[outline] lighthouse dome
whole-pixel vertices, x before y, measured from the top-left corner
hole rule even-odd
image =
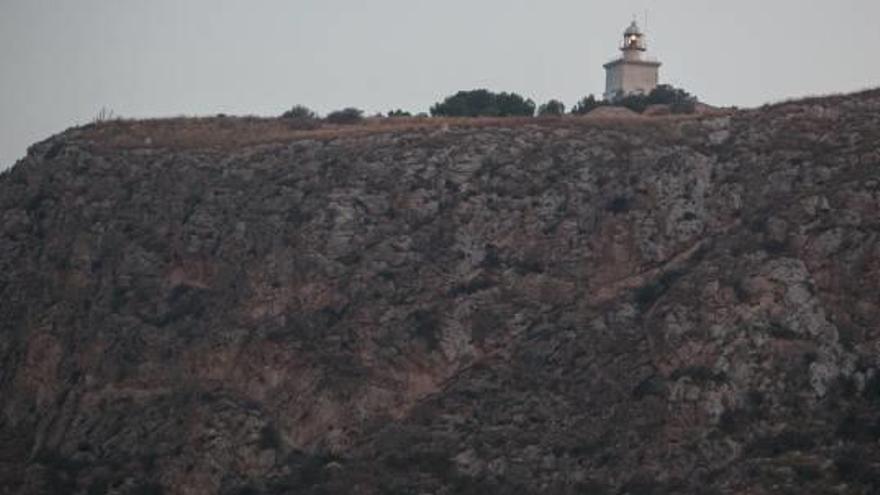
[[[633,21],[629,27],[625,30],[624,34],[625,36],[636,35],[640,35],[642,34],[640,29],[636,21]]]

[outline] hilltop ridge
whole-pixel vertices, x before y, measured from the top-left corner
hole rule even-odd
[[[456,493],[665,494],[873,493],[880,489],[880,300],[880,89],[856,94],[803,100],[710,116],[526,119],[388,119],[355,126],[295,129],[280,120],[223,118],[106,122],[70,130],[31,147],[28,156],[0,178],[0,492],[28,494]]]

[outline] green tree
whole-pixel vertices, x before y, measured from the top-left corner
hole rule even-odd
[[[615,100],[614,105],[624,107],[641,114],[651,103],[649,101],[649,96],[642,94],[634,93]]]
[[[400,109],[396,109],[398,110],[392,110],[387,113],[388,118],[401,117],[410,117],[413,115],[409,112],[407,112]]]
[[[592,93],[588,96],[583,98],[576,103],[574,107],[572,107],[571,113],[577,115],[584,115],[601,106],[607,105],[606,101],[597,100]]]
[[[283,113],[281,117],[285,119],[315,120],[317,118],[317,114],[307,107],[302,105],[295,105],[289,110]]]
[[[494,93],[485,89],[460,91],[454,95],[445,98],[443,102],[437,103],[430,108],[431,116],[451,116],[466,117],[489,116],[533,116],[535,111],[535,103],[530,99],[526,99],[515,93]]]
[[[672,113],[693,113],[698,99],[683,89],[663,84],[665,85],[658,85],[647,97],[648,104],[660,104],[669,105]]]
[[[673,113],[693,113],[698,99],[685,90],[668,85],[659,85],[648,94],[637,93],[613,98],[609,101],[598,100],[592,95],[581,100],[571,109],[573,114],[585,114],[600,106],[606,105],[624,107],[641,114],[651,105],[667,105]]]
[[[538,110],[538,116],[562,116],[565,112],[565,107],[564,103],[554,99],[552,99],[547,102],[541,105]]]
[[[328,123],[345,125],[358,123],[363,120],[363,111],[353,107],[349,107],[344,109],[331,112],[325,119]]]
[[[648,94],[633,94],[625,96],[614,101],[614,105],[628,108],[636,112],[641,113],[650,105],[667,105],[673,113],[693,113],[697,102],[697,98],[686,91],[669,85],[659,85]]]
[[[507,93],[503,92],[495,96],[498,102],[499,112],[499,116],[534,116],[536,108],[536,104],[530,99],[525,99],[521,96],[515,93]]]

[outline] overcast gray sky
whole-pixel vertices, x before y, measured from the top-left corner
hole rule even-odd
[[[684,87],[710,104],[752,106],[789,97],[851,91],[880,85],[880,0],[857,0],[391,0],[0,0],[0,170],[22,157],[28,145],[74,125],[88,123],[104,107],[123,117],[228,114],[276,115],[298,102],[322,112],[353,105],[372,113],[397,108],[418,112],[456,90],[481,87],[518,92],[540,102],[555,97],[570,105],[589,93],[601,94],[604,88],[603,62],[615,55],[621,34],[635,12],[642,18],[647,8],[650,51],[664,62],[661,81]]]

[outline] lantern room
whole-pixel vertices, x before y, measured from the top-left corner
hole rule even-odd
[[[634,20],[624,33],[624,42],[620,50],[627,51],[632,50],[645,52],[647,49],[645,44],[644,35],[641,31],[636,21]]]

